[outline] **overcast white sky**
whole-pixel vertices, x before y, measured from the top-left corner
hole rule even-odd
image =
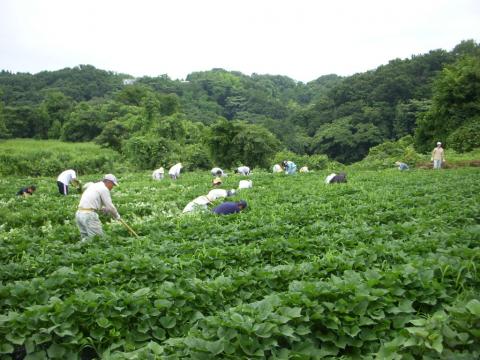
[[[221,68],[239,71],[248,75],[252,73],[285,75],[299,81],[308,82],[322,75],[333,73],[344,76],[369,70],[396,58],[404,58],[441,48],[449,51],[462,40],[471,39],[480,42],[480,0],[474,0],[202,0],[0,0],[0,69],[16,72],[38,72],[44,70],[56,70],[81,64],[90,64],[101,69],[130,74],[135,76],[168,74],[173,79],[181,79],[191,72]]]

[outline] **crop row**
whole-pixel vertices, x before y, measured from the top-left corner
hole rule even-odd
[[[56,195],[50,179],[40,179],[38,196],[27,199],[17,199],[7,196],[22,179],[10,178],[0,180],[2,198],[0,238],[0,314],[0,355],[26,353],[28,358],[88,358],[88,351],[104,358],[256,358],[299,358],[348,357],[417,358],[421,356],[467,358],[479,355],[479,277],[477,269],[480,235],[478,204],[479,174],[474,168],[453,171],[369,172],[355,174],[347,185],[325,186],[321,174],[287,177],[259,173],[253,176],[254,188],[237,194],[249,202],[249,210],[237,216],[217,217],[208,214],[181,216],[181,209],[191,199],[208,191],[210,179],[208,174],[187,174],[178,181],[152,182],[143,174],[130,174],[120,177],[121,186],[111,194],[123,217],[142,236],[132,239],[121,225],[105,219],[107,236],[80,245],[73,218],[79,195],[73,194],[64,199]],[[227,177],[225,188],[234,188],[239,178]]]

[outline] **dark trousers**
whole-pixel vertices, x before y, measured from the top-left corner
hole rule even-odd
[[[59,192],[62,195],[67,195],[68,193],[68,186],[65,184],[59,181],[57,181],[57,184]]]

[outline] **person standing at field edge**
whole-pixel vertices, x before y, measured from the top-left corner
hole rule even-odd
[[[442,148],[442,144],[441,142],[437,142],[437,146],[433,149],[432,154],[431,160],[433,161],[433,169],[441,169],[443,161],[444,162],[445,162],[444,149]]]
[[[99,219],[98,211],[102,210],[109,214],[116,220],[120,220],[120,215],[112,202],[110,192],[114,186],[118,186],[118,182],[116,178],[113,174],[108,174],[104,176],[103,180],[90,185],[83,193],[76,214],[76,222],[80,232],[82,241],[84,241],[96,235],[102,236],[103,234],[102,225]]]
[[[58,189],[60,194],[66,196],[68,193],[68,187],[71,182],[75,185],[79,187],[79,182],[75,171],[71,169],[63,171],[57,178],[57,183]]]

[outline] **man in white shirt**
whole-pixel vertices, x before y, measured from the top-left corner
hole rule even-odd
[[[220,198],[224,198],[235,195],[236,191],[234,189],[230,190],[218,189],[213,189],[207,194],[207,198],[212,202]]]
[[[347,173],[341,172],[338,174],[333,173],[328,176],[327,177],[325,181],[326,184],[343,183],[347,183],[346,174]]]
[[[441,169],[442,165],[445,161],[444,149],[442,148],[442,144],[441,142],[437,142],[437,147],[433,149],[432,154],[431,160],[433,161],[433,168],[436,169]]]
[[[281,173],[283,170],[284,169],[280,166],[282,165],[276,164],[273,167],[272,171],[274,172],[272,173]]]
[[[211,169],[211,175],[214,176],[218,177],[222,177],[226,176],[226,174],[221,168],[215,167]]]
[[[57,180],[57,184],[59,192],[62,195],[67,195],[68,193],[68,187],[71,182],[74,184],[78,184],[79,183],[77,179],[76,172],[71,169],[63,171],[58,177]]]
[[[102,236],[103,234],[102,226],[97,212],[101,210],[111,214],[113,218],[119,220],[120,216],[111,199],[110,192],[114,186],[118,186],[118,182],[115,176],[111,174],[106,174],[102,181],[90,185],[83,193],[76,214],[76,222],[81,234],[82,241],[87,239],[96,235]]]
[[[153,171],[152,176],[153,179],[156,180],[162,180],[164,177],[164,168],[162,167],[159,168]]]
[[[337,175],[336,173],[332,173],[328,175],[325,180],[325,184],[329,184],[332,179]]]
[[[238,167],[235,171],[235,173],[239,173],[238,174],[246,176],[250,174],[250,168],[247,166],[240,166],[242,167]]]
[[[241,180],[239,183],[239,189],[246,189],[251,188],[253,187],[253,183],[252,180]]]
[[[204,211],[208,209],[207,205],[211,202],[209,198],[206,196],[199,196],[190,202],[186,205],[182,212],[185,213],[192,213],[197,212]]]
[[[169,169],[169,173],[170,177],[174,180],[178,179],[180,172],[183,167],[184,166],[180,163],[177,163]]]

